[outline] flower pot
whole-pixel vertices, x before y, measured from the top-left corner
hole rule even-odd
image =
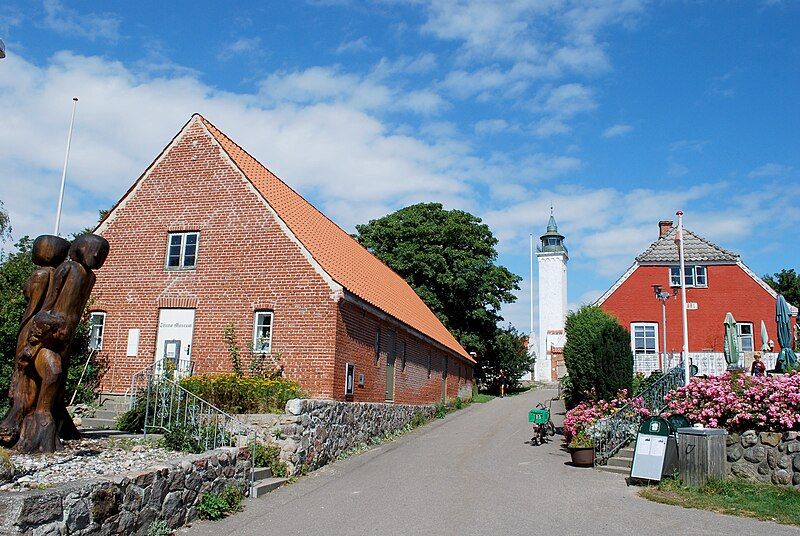
[[[594,447],[589,447],[587,448],[570,448],[571,458],[573,465],[581,467],[592,467],[594,464]]]

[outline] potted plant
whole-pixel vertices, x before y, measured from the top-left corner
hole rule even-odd
[[[568,445],[570,452],[573,465],[583,467],[592,467],[594,464],[594,442],[586,430],[580,430],[571,440]]]

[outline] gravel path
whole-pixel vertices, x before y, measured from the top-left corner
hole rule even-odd
[[[203,522],[179,532],[200,536],[239,535],[449,535],[614,534],[677,535],[741,534],[800,535],[800,530],[771,523],[657,504],[636,496],[637,488],[627,487],[622,476],[567,465],[569,455],[555,442],[538,447],[530,446],[526,413],[536,402],[554,396],[554,391],[537,391],[475,405],[354,458],[332,464],[262,498],[248,501],[245,511],[220,522]]]

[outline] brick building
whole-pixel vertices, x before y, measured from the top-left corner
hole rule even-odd
[[[723,351],[724,328],[723,324],[726,313],[731,312],[736,320],[743,362],[749,367],[753,352],[762,349],[761,322],[765,324],[768,336],[777,346],[776,305],[777,293],[744,264],[738,254],[728,251],[684,228],[684,250],[686,271],[687,303],[690,360],[703,374],[720,374],[726,367]],[[678,248],[674,240],[676,231],[672,221],[661,221],[659,225],[659,237],[597,302],[602,309],[613,315],[630,331],[636,371],[646,372],[679,364],[683,343],[680,292],[680,278]],[[666,303],[666,350],[663,343],[662,303],[655,297],[654,284],[671,294]],[[775,352],[765,352],[767,366],[774,366]],[[796,319],[797,309],[793,307],[793,314]]]
[[[110,366],[100,385],[105,392],[125,393],[135,372],[163,359],[175,359],[182,369],[190,362],[195,373],[226,371],[232,367],[223,333],[233,327],[245,360],[260,356],[300,383],[314,397],[359,401],[395,401],[399,403],[427,403],[471,393],[474,361],[400,275],[399,276],[203,117],[195,114],[113,208],[95,231],[110,241],[111,252],[98,277],[91,304],[92,343]]]

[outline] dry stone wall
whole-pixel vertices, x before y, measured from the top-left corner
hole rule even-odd
[[[792,485],[800,490],[800,432],[758,432],[751,430],[738,434],[732,433],[727,436],[727,458],[729,474],[750,480],[781,485]]]
[[[281,449],[281,457],[289,466],[290,472],[296,472],[305,465],[311,470],[336,460],[340,455],[350,450],[401,430],[410,424],[418,413],[428,419],[435,417],[435,405],[411,405],[384,403],[359,403],[306,399],[293,399],[286,404],[286,415],[282,417],[278,426],[271,431]]]
[[[32,534],[39,536],[106,534],[146,534],[149,526],[156,519],[165,520],[173,529],[197,519],[196,505],[205,492],[220,492],[230,485],[236,485],[244,490],[249,485],[251,462],[241,449],[235,448],[223,448],[201,454],[188,456],[137,472],[58,485],[48,489],[19,492],[7,492],[0,494],[0,535]]]

